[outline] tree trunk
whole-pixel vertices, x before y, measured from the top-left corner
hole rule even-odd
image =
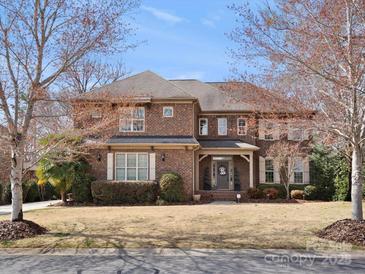
[[[352,157],[352,188],[351,192],[352,208],[352,219],[355,220],[363,220],[362,198],[363,194],[363,185],[362,162],[362,158],[361,149],[357,146],[355,146],[353,150]]]
[[[348,161],[349,166],[348,173],[348,188],[347,193],[345,199],[345,201],[351,201],[351,194],[352,186],[351,188],[352,184],[352,166],[351,161]]]
[[[12,148],[12,158],[10,179],[11,185],[12,200],[12,204],[11,221],[23,221],[23,213],[22,208],[23,204],[22,181],[23,164],[24,154],[20,148],[15,145]]]
[[[61,200],[64,202],[62,203],[67,203],[66,195],[67,194],[63,191],[60,192],[61,198]]]

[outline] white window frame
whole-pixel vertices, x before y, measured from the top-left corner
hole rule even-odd
[[[149,177],[149,164],[150,166],[149,159],[149,153],[143,152],[116,152],[114,162],[115,160],[115,180],[117,180],[129,182],[146,181],[148,181]],[[127,177],[127,172],[128,168],[127,161],[128,160],[127,155],[136,155],[136,180],[128,180]],[[138,164],[138,155],[146,155],[147,157],[147,167],[139,167]],[[118,155],[122,155],[124,154],[125,167],[118,167],[117,164],[117,157]],[[147,174],[146,172],[147,177],[146,179],[140,180],[138,174],[138,170],[141,168],[143,168],[147,170]],[[121,179],[117,179],[117,169],[124,169],[124,179],[120,180]]]
[[[266,122],[265,125],[264,140],[269,141],[273,141],[275,138],[274,137],[275,123],[273,122]],[[268,126],[269,124],[273,126],[270,129]],[[271,138],[267,138],[267,136],[271,136]],[[268,131],[269,129],[269,133]]]
[[[97,111],[93,111],[92,113],[91,111],[91,118],[96,119],[101,119],[102,117],[102,116],[101,112]]]
[[[270,158],[266,158],[264,159],[265,163],[265,183],[268,184],[274,184],[275,182],[275,174],[274,159]],[[273,176],[272,175],[273,180],[269,182],[270,181],[267,181],[266,171],[267,172],[272,172]],[[266,165],[266,161],[272,161],[272,170],[268,170]]]
[[[247,135],[247,120],[244,118],[237,118],[237,135],[243,136],[241,135]],[[245,123],[245,126],[243,127],[239,125],[239,124],[242,119]],[[243,129],[243,133],[240,133],[240,129]]]
[[[288,135],[290,136],[290,139],[288,140],[297,141],[303,141],[305,138],[305,130],[301,128],[294,128],[290,127],[289,130],[290,131]],[[294,132],[296,132],[297,131],[301,131],[301,137],[299,138],[294,138],[295,136]]]
[[[119,120],[119,131],[122,132],[145,132],[145,115],[146,117],[145,108],[143,107],[127,107],[124,109],[129,109],[131,118],[126,118],[121,116]],[[143,119],[139,118],[135,118],[133,117],[133,113],[135,109],[143,109]],[[134,130],[133,127],[133,122],[136,121],[143,121],[143,129],[141,130]],[[122,127],[122,121],[124,120],[129,120],[130,126],[131,126],[131,130],[123,130]]]
[[[217,125],[218,135],[221,136],[226,136],[227,134],[228,122],[227,118],[221,117],[223,118],[217,118]],[[220,130],[220,122],[218,121],[225,121],[225,129],[224,133],[221,133]]]
[[[304,184],[304,160],[301,158],[295,158],[294,162],[293,175],[293,183],[296,184]],[[297,182],[295,181],[296,175],[296,173],[301,173],[301,182]],[[297,171],[297,162],[300,161],[301,163],[301,170]]]
[[[202,136],[207,136],[209,132],[209,125],[208,118],[199,118],[199,135]],[[201,121],[206,121],[206,133],[202,132],[201,123]]]
[[[171,106],[164,106],[163,109],[163,117],[167,118],[171,118],[174,117],[174,108]],[[167,109],[171,109],[171,116],[166,116],[165,113],[166,108]]]

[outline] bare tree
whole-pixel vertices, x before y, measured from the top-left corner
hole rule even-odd
[[[58,100],[58,95],[55,90],[54,85],[60,77],[87,55],[93,53],[115,53],[122,47],[132,30],[128,21],[127,13],[139,4],[137,0],[106,0],[100,5],[100,1],[90,0],[83,1],[47,0],[0,0],[0,58],[3,65],[0,69],[0,116],[4,118],[7,131],[1,138],[9,142],[11,153],[11,173],[10,178],[12,189],[12,208],[11,221],[23,220],[22,205],[22,188],[23,164],[25,156],[25,149],[31,125],[35,118],[41,118],[42,114],[34,110],[41,104]]]
[[[260,65],[262,73],[260,81],[280,84],[281,89],[291,98],[304,106],[315,108],[318,112],[314,121],[318,132],[322,133],[322,139],[328,142],[341,141],[345,147],[350,147],[352,156],[352,219],[357,220],[363,220],[362,200],[363,184],[363,151],[365,139],[365,88],[364,84],[365,68],[364,64],[365,34],[365,2],[360,0],[322,0],[318,1],[306,0],[291,1],[277,0],[260,6],[257,10],[251,9],[249,4],[231,6],[240,18],[239,24],[229,36],[241,46],[232,54],[237,61],[248,60]]]

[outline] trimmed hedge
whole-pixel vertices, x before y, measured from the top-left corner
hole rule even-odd
[[[247,194],[248,198],[253,199],[260,199],[264,197],[264,194],[262,190],[258,188],[250,188],[247,190]]]
[[[181,176],[176,173],[170,172],[162,175],[160,179],[160,198],[168,202],[180,202],[184,201],[184,195],[183,182]]]
[[[271,188],[275,188],[277,191],[278,189],[278,198],[285,199],[286,197],[286,190],[284,185],[282,184],[260,184],[256,187],[259,189],[263,191],[264,189]],[[289,192],[291,192],[293,190],[304,190],[305,187],[309,185],[307,184],[290,184],[289,188]]]
[[[155,202],[157,198],[158,190],[158,183],[151,181],[132,182],[112,181],[107,181],[99,180],[91,183],[91,190],[93,199],[95,203],[106,204],[125,204],[148,203]]]
[[[90,202],[92,201],[91,184],[92,181],[96,179],[92,176],[87,174],[76,174],[76,176],[72,186],[72,196],[73,200],[79,203]]]
[[[302,190],[292,190],[290,193],[291,198],[294,199],[303,199],[304,197],[304,191]]]

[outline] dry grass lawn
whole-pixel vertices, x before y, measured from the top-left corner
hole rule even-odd
[[[342,202],[314,202],[312,203],[290,204],[256,204],[222,205],[166,206],[102,207],[89,207],[49,208],[25,213],[25,218],[33,221],[49,229],[49,233],[37,237],[15,241],[1,242],[0,247],[80,248],[89,247],[125,247],[129,248],[148,247],[208,248],[306,248],[307,241],[319,241],[313,233],[339,219],[348,218],[351,212],[350,203]],[[1,216],[0,220],[7,219],[9,216]]]

